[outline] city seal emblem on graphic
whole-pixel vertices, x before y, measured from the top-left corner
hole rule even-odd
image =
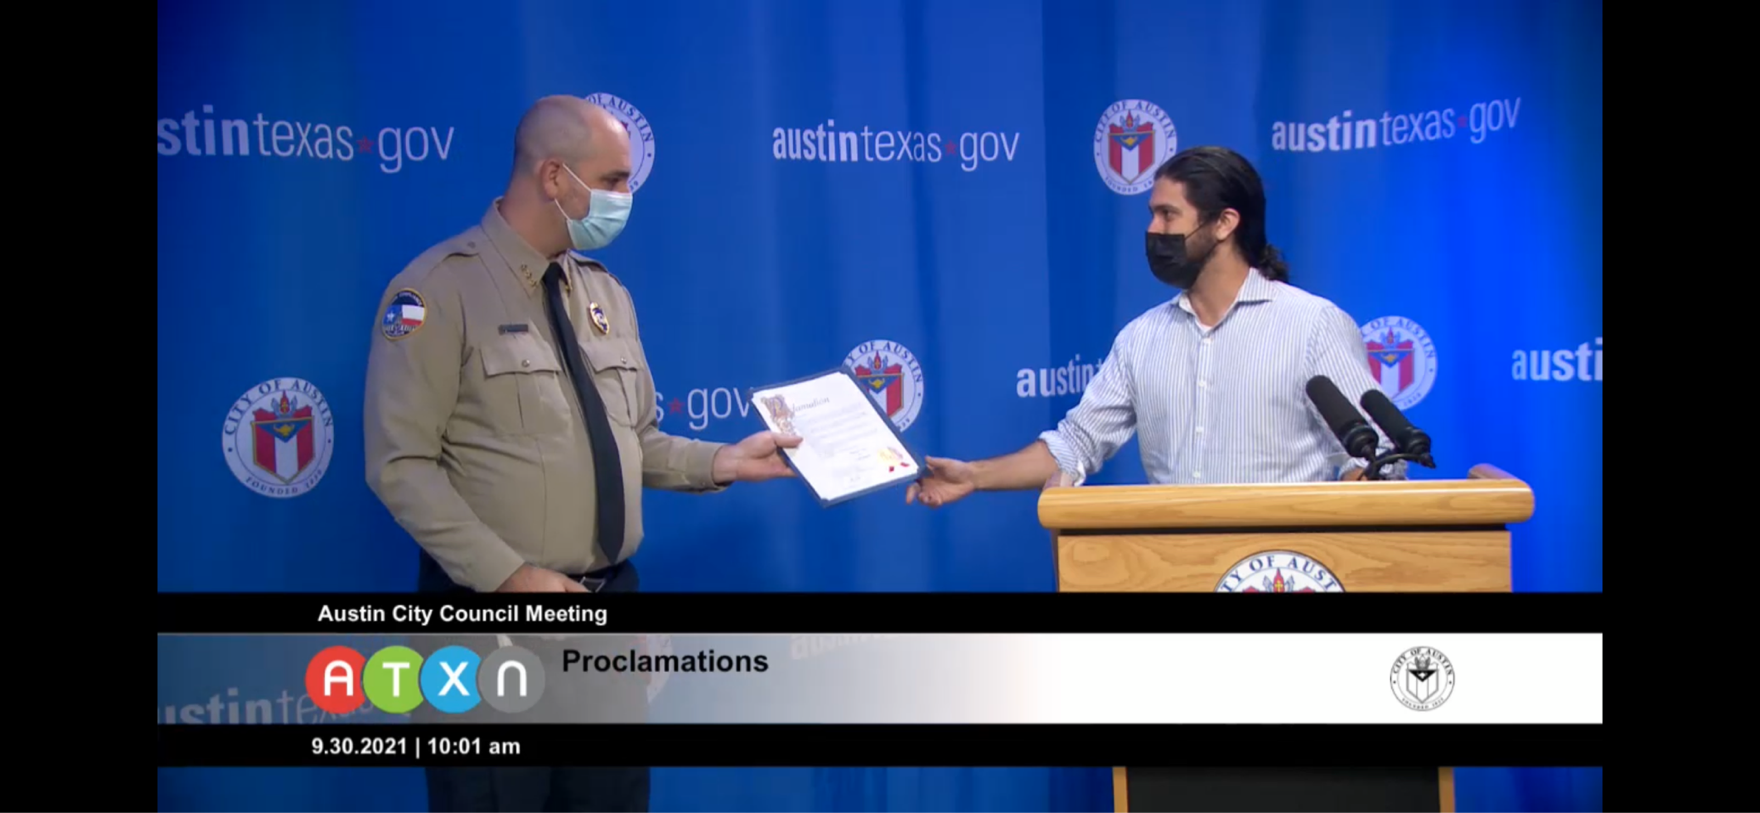
[[[1439,707],[1449,699],[1455,687],[1455,669],[1447,656],[1434,648],[1421,646],[1406,650],[1395,660],[1390,673],[1390,683],[1395,698],[1403,705],[1415,711],[1428,711]]]

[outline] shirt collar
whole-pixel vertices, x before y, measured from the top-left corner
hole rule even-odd
[[[1249,274],[1237,296],[1236,303],[1269,301],[1275,298],[1279,287],[1277,283],[1264,276],[1262,271],[1256,268],[1251,268]]]
[[[1263,272],[1255,268],[1249,268],[1249,273],[1238,292],[1233,305],[1252,302],[1261,302],[1273,300],[1278,292],[1279,284],[1263,276]],[[1176,307],[1187,313],[1196,316],[1185,291],[1181,291],[1175,300]]]
[[[551,261],[544,257],[511,227],[502,216],[499,209],[502,199],[498,197],[489,206],[480,224],[511,273],[525,284],[528,289],[535,290],[541,286],[543,277]]]

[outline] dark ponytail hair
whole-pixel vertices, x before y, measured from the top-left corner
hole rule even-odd
[[[1243,260],[1261,271],[1264,276],[1274,281],[1289,282],[1289,269],[1280,252],[1268,242],[1265,229],[1266,203],[1261,178],[1251,164],[1235,151],[1220,146],[1200,146],[1181,151],[1162,165],[1156,172],[1156,179],[1176,181],[1183,186],[1186,199],[1196,207],[1203,223],[1213,222],[1226,209],[1234,209],[1241,219],[1231,237]]]
[[[1281,252],[1274,246],[1265,241],[1258,260],[1251,264],[1260,270],[1268,279],[1287,283],[1289,279],[1289,272],[1287,264],[1282,257]]]

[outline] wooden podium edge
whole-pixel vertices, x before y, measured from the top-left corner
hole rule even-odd
[[[1464,479],[1255,484],[1225,483],[1186,486],[1126,485],[1044,488],[1040,493],[1036,510],[1040,526],[1063,535],[1086,535],[1166,529],[1194,533],[1255,529],[1382,527],[1505,526],[1529,521],[1534,512],[1534,495],[1527,483],[1492,464],[1473,465]]]
[[[1453,767],[1438,768],[1439,790],[1439,809],[1441,813],[1452,813],[1456,812]],[[1112,783],[1115,813],[1129,813],[1128,781],[1127,770],[1123,767],[1113,767],[1112,772]]]

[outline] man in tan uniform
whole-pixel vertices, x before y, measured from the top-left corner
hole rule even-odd
[[[730,483],[793,476],[778,452],[800,441],[765,431],[730,446],[670,436],[657,429],[655,394],[629,292],[603,265],[574,253],[602,248],[620,232],[630,210],[628,134],[613,116],[581,98],[559,96],[542,99],[521,119],[516,136],[515,169],[505,193],[489,207],[480,224],[426,251],[391,281],[381,303],[369,358],[364,415],[367,480],[371,488],[422,549],[419,589],[524,592],[636,590],[638,582],[629,558],[642,542],[641,488],[714,492]],[[647,810],[647,769],[528,768],[524,769],[429,769],[430,808],[437,810],[541,809]]]

